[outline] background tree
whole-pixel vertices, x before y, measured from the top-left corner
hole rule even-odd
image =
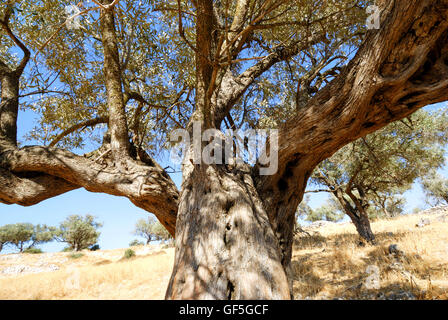
[[[317,188],[324,187],[314,191],[328,192],[339,202],[339,206],[351,219],[361,237],[368,241],[374,241],[374,236],[370,226],[369,218],[383,216],[390,217],[399,214],[403,211],[404,200],[401,196],[404,192],[410,189],[417,178],[427,175],[432,170],[442,167],[445,162],[444,151],[448,141],[448,131],[446,125],[448,118],[446,107],[435,112],[419,111],[403,121],[390,124],[385,128],[347,145],[330,158],[322,162],[314,172],[311,181]],[[324,208],[326,212],[332,209]]]
[[[327,221],[335,222],[339,221],[344,217],[345,213],[341,212],[340,208],[334,200],[332,198],[319,207],[315,209],[311,209],[305,217],[303,218],[307,221],[313,222],[322,220]]]
[[[71,215],[64,220],[60,225],[55,237],[57,241],[64,242],[68,244],[71,249],[78,251],[88,248],[96,243],[100,235],[100,232],[96,230],[102,226],[102,224],[96,221],[94,216],[90,215],[85,215],[84,217],[80,215]]]
[[[131,1],[119,0],[84,3],[82,27],[69,31],[64,23],[64,7],[69,1],[41,0],[32,2],[8,1],[0,13],[0,24],[2,28],[0,74],[2,88],[0,116],[0,200],[7,204],[31,205],[77,188],[126,197],[137,206],[153,213],[176,239],[176,259],[166,298],[224,299],[289,298],[293,279],[289,277],[295,213],[304,193],[308,179],[317,165],[347,144],[408,116],[423,106],[448,100],[447,0],[379,1],[380,29],[366,30],[367,1],[239,0],[224,2],[207,0],[187,1]],[[187,146],[181,190],[177,188],[165,170],[156,162],[157,150],[169,146],[166,136],[174,128],[182,128],[192,133],[194,120],[204,129],[247,128],[279,128],[278,171],[269,177],[260,174],[260,164],[192,164],[193,145]],[[17,123],[20,97],[20,107],[34,110],[41,116],[32,137],[33,145],[17,145]],[[90,129],[96,130],[91,140]]]
[[[37,245],[45,243],[52,241],[55,232],[55,228],[44,225],[33,225],[30,223],[17,223],[15,224],[10,224],[0,227],[0,242],[3,244],[1,245],[10,244],[14,246],[21,252],[31,248],[35,248]]]
[[[0,253],[9,243],[10,245],[10,238],[8,228],[4,226],[0,227]]]
[[[138,246],[145,245],[145,243],[136,239],[132,240],[129,244],[129,246]]]
[[[173,239],[173,238],[171,235],[162,224],[158,221],[157,220],[153,226],[153,232],[157,238],[158,240],[162,240],[165,241]]]
[[[427,195],[429,199],[429,201],[433,201],[435,205],[442,204],[448,204],[448,179],[447,179],[435,170],[431,170],[428,175],[424,176],[422,180],[422,184],[423,188]]]
[[[167,240],[173,238],[166,229],[157,220],[152,217],[148,217],[147,219],[141,219],[137,221],[134,232],[135,235],[140,236],[146,239],[146,246],[152,241]]]

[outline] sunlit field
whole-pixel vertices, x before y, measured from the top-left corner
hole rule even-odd
[[[430,215],[418,215],[402,216],[397,218],[373,222],[372,227],[377,239],[377,245],[360,247],[359,238],[352,224],[324,226],[310,236],[304,235],[296,239],[293,254],[293,270],[295,275],[294,290],[297,298],[328,299],[394,299],[409,298],[410,293],[416,299],[448,299],[448,218],[444,212]],[[420,229],[415,226],[422,218],[429,219],[432,223]],[[398,252],[389,253],[389,245],[397,244]],[[377,278],[376,285],[369,285],[369,277]],[[378,272],[376,277],[373,271]]]
[[[156,249],[150,253],[139,254],[138,248],[133,248],[137,253],[136,257],[121,260],[126,249],[90,252],[84,252],[84,256],[76,259],[70,258],[68,253],[58,253],[49,259],[61,268],[57,271],[19,276],[0,276],[0,299],[130,299],[163,299],[169,279],[174,257],[174,248],[160,250]],[[40,255],[24,254],[20,264],[34,264]],[[3,260],[0,265],[6,265]]]

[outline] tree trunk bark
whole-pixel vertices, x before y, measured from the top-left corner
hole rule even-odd
[[[1,75],[1,93],[0,116],[0,151],[15,148],[17,145],[17,116],[19,105],[19,79],[15,72],[9,72]]]
[[[352,222],[355,226],[357,231],[361,238],[370,243],[375,244],[375,237],[371,228],[369,219],[366,211],[361,206],[357,206],[353,207],[347,199],[345,198],[341,189],[335,189],[337,190],[333,193],[343,208],[346,213],[350,218]]]
[[[375,237],[371,228],[369,219],[366,213],[362,212],[358,215],[350,215],[350,217],[352,221],[355,226],[357,231],[361,237],[362,238],[373,245],[375,242]]]
[[[290,292],[285,270],[282,265],[280,249],[262,202],[254,185],[249,169],[243,168],[230,170],[222,166],[213,166],[197,165],[183,183],[176,227],[176,253],[174,267],[166,295],[166,299],[290,299]]]

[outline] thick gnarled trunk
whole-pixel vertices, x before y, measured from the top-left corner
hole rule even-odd
[[[250,170],[242,168],[230,170],[224,166],[212,166],[198,165],[184,182],[182,188],[176,227],[176,252],[174,268],[166,295],[167,299],[290,299],[290,293],[286,274],[281,262],[281,253],[267,214],[252,181]]]

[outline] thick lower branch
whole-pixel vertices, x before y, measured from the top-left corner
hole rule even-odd
[[[0,168],[0,202],[6,204],[18,204],[24,206],[30,206],[38,203],[42,201],[59,195],[78,188],[78,186],[68,182],[63,179],[49,175],[36,172],[30,172],[26,173],[14,174],[7,170]]]
[[[162,224],[174,235],[178,198],[178,191],[174,183],[163,169],[153,161],[140,162],[133,160],[126,161],[125,166],[116,166],[99,164],[89,159],[61,149],[36,146],[32,146],[5,152],[0,156],[0,168],[15,176],[25,176],[31,173],[41,173],[46,180],[50,176],[56,179],[53,184],[55,195],[68,191],[64,189],[83,187],[90,192],[98,192],[127,197],[137,206],[155,214]],[[4,189],[13,182],[9,180],[3,180],[0,189]]]
[[[444,0],[435,1],[423,0],[403,1],[388,1],[382,13],[381,28],[377,31],[370,31],[353,60],[344,68],[336,79],[315,95],[313,99],[281,128],[279,136],[278,169],[277,173],[271,176],[256,176],[258,190],[265,203],[266,209],[280,242],[285,242],[285,262],[290,255],[293,219],[298,204],[301,200],[309,177],[316,166],[345,145],[385,126],[391,122],[405,118],[420,108],[427,105],[448,100],[448,22],[445,18],[448,14],[448,1]]]

